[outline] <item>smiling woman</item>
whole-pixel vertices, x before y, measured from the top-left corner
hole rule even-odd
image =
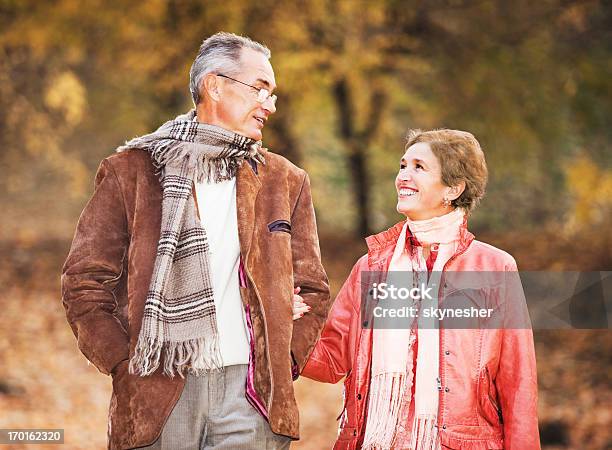
[[[383,232],[367,238],[368,253],[357,262],[335,300],[320,338],[302,374],[319,381],[335,383],[345,376],[345,406],[335,449],[358,449],[401,448],[435,450],[446,448],[476,450],[495,448],[523,450],[539,449],[537,414],[537,384],[532,329],[479,329],[455,329],[439,326],[438,316],[426,313],[445,305],[446,272],[463,271],[516,272],[516,262],[508,253],[476,240],[467,228],[467,217],[485,193],[487,169],[482,149],[472,134],[455,130],[411,131],[395,182],[398,195],[397,210],[406,216],[406,220]],[[373,277],[379,285],[392,277],[401,277],[403,286],[425,285],[431,292],[431,298],[408,303],[419,311],[403,329],[394,329],[362,301],[363,293],[371,290]],[[506,297],[494,295],[495,277],[481,277],[479,288],[487,295],[486,302],[495,312],[503,305],[512,305],[514,312],[527,313],[521,287],[507,291]]]
[[[405,153],[400,162],[400,169],[396,178],[396,186],[398,193],[397,211],[414,220],[423,220],[443,215],[460,206],[467,212],[475,208],[484,194],[488,174],[484,154],[478,142],[473,135],[467,132],[452,130],[437,130],[425,132],[418,130],[410,130]]]

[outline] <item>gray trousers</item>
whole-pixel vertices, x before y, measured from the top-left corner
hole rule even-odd
[[[245,391],[247,365],[226,366],[223,371],[212,372],[203,376],[187,375],[186,385],[179,399],[167,421],[158,440],[143,449],[168,450],[241,449],[249,450],[264,449],[289,449],[291,439],[272,432],[268,423],[247,401]]]

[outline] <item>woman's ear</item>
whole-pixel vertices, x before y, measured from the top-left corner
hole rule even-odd
[[[204,78],[202,82],[202,88],[203,93],[205,92],[207,97],[211,98],[212,100],[217,101],[220,99],[218,77],[214,74],[207,74]]]
[[[461,181],[460,183],[454,186],[448,188],[446,198],[451,201],[455,200],[455,199],[459,198],[464,191],[466,186],[465,181]]]

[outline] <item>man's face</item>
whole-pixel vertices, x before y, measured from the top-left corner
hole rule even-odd
[[[271,97],[261,104],[257,100],[257,90],[223,77],[217,77],[220,89],[220,99],[218,103],[217,114],[220,126],[255,140],[261,140],[263,128],[270,115],[277,111]],[[271,92],[276,88],[273,69],[268,59],[260,52],[247,48],[242,48],[240,70],[237,74],[231,74],[232,78],[259,88],[264,88]]]

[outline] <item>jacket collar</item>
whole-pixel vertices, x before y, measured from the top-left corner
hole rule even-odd
[[[392,255],[406,220],[403,220],[390,228],[380,233],[366,237],[366,242],[368,249],[368,265],[371,267],[386,262]],[[455,256],[456,255],[464,252],[474,239],[474,235],[467,230],[467,215],[461,225],[459,243]]]

